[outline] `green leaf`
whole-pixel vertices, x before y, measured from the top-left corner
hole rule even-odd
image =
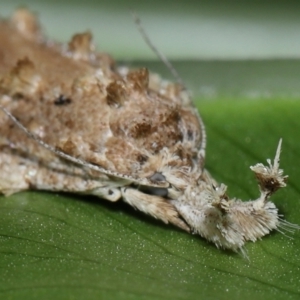
[[[6,299],[211,299],[297,299],[300,295],[300,233],[288,233],[288,237],[276,232],[255,243],[246,244],[249,261],[238,254],[219,250],[198,236],[193,236],[145,216],[122,203],[111,203],[92,197],[40,192],[26,192],[0,198],[0,298]],[[288,187],[272,199],[289,222],[300,224],[300,202],[298,182],[300,177],[299,160],[300,146],[298,142],[300,106],[298,101],[273,99],[262,101],[207,101],[198,103],[208,131],[207,167],[218,180],[229,185],[229,195],[247,199],[256,197],[258,193],[256,183],[249,166],[274,156],[279,138],[283,138],[282,166],[290,177]]]
[[[0,197],[0,299],[244,299],[300,299],[300,232],[286,236],[276,231],[256,243],[248,243],[246,247],[249,261],[238,254],[219,250],[198,236],[190,235],[174,227],[165,225],[138,212],[121,202],[113,203],[92,197],[42,192],[24,192],[8,197]],[[208,139],[206,167],[217,180],[228,185],[229,194],[246,200],[258,196],[257,184],[249,166],[273,157],[280,137],[284,139],[281,159],[281,166],[289,176],[288,186],[273,197],[274,201],[289,222],[300,224],[300,165],[299,122],[300,110],[299,93],[299,67],[293,68],[300,61],[290,61],[246,62],[206,62],[185,62],[177,68],[180,74],[199,96],[198,106],[207,128]],[[112,43],[111,48],[124,57],[124,53],[135,57],[141,53],[128,47],[134,44],[131,40],[134,27],[129,20],[130,35],[124,33],[115,14],[95,5],[94,32],[100,36],[96,41],[108,47],[102,40],[105,34]],[[86,28],[87,19],[82,17],[86,3],[74,8],[75,4],[64,6],[59,0],[54,11],[51,4],[43,7],[43,2],[33,4],[33,10],[53,13],[47,21],[55,27],[52,32],[62,31],[69,23],[73,33],[78,23],[78,31]],[[256,11],[263,21],[268,20],[270,10],[277,7],[273,5],[264,7],[258,6]],[[116,33],[125,40],[127,47],[114,47]],[[227,11],[232,12],[228,19],[233,20],[236,4],[231,4]],[[161,0],[158,9],[153,12],[155,23],[161,12]],[[190,12],[186,19],[179,17],[174,24],[191,19]],[[78,14],[78,19],[70,18],[61,10],[70,14]],[[122,9],[118,16],[130,19]],[[181,41],[175,28],[176,42]],[[169,12],[170,4],[166,3],[164,8]],[[251,100],[244,95],[253,96],[258,100]],[[189,5],[194,12],[196,2]],[[147,8],[146,13],[153,7],[152,2]],[[113,35],[109,29],[116,25]],[[214,10],[218,6],[208,3]],[[103,26],[105,17],[109,25]],[[201,2],[201,12],[206,4]],[[90,19],[92,11],[86,11]],[[177,46],[170,43],[172,50]],[[53,22],[54,16],[59,22]],[[45,16],[42,23],[47,23]],[[206,43],[200,39],[199,44]],[[162,25],[166,27],[164,18]],[[159,66],[165,68],[160,61]],[[222,18],[226,17],[222,11]]]

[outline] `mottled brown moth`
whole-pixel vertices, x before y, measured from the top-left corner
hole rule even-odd
[[[273,163],[268,159],[268,165],[258,164],[250,168],[258,180],[260,195],[257,200],[245,202],[229,198],[226,193],[226,186],[215,181],[204,167],[206,139],[205,127],[187,92],[178,84],[166,81],[144,68],[134,70],[118,66],[108,54],[96,52],[89,32],[74,35],[68,44],[62,45],[44,38],[36,17],[24,9],[16,11],[11,19],[0,21],[0,192],[6,195],[30,189],[71,192],[94,195],[112,202],[121,199],[137,209],[167,223],[171,223],[189,232],[198,234],[212,242],[218,247],[235,251],[242,250],[246,241],[255,241],[275,229],[288,228],[300,229],[298,225],[291,224],[282,219],[273,203],[269,201],[270,196],[279,189],[286,186],[286,178],[279,166],[281,143],[280,140]]]

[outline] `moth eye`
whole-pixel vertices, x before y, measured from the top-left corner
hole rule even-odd
[[[161,173],[159,172],[157,172],[153,174],[149,179],[152,181],[166,181],[166,180],[165,176]]]

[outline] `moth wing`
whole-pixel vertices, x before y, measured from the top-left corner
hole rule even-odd
[[[166,187],[177,178],[195,169],[201,172],[203,160],[201,153],[205,145],[205,132],[197,111],[193,107],[189,98],[181,88],[176,85],[158,80],[156,76],[143,69],[131,71],[126,68],[117,68],[113,60],[106,54],[94,52],[90,34],[75,35],[67,48],[57,44],[40,42],[22,32],[7,22],[1,22],[0,27],[0,45],[5,45],[5,55],[0,56],[0,63],[3,67],[0,71],[0,102],[31,132],[39,139],[68,155],[98,167],[98,172],[117,178],[124,178],[137,184]],[[0,119],[1,146],[6,145],[24,154],[29,153],[31,157],[46,164],[66,162],[52,152],[42,148],[38,143],[28,137],[6,116],[2,112]],[[86,172],[91,176],[96,176],[97,171],[87,169]]]

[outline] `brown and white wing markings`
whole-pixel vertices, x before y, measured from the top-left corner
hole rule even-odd
[[[176,177],[177,172],[185,173],[195,169],[201,172],[202,162],[198,152],[203,148],[204,131],[197,112],[178,85],[169,83],[157,84],[155,75],[149,74],[148,69],[130,70],[122,67],[122,72],[117,69],[112,58],[105,54],[94,52],[91,33],[76,34],[66,47],[47,40],[43,37],[34,16],[25,11],[18,11],[11,20],[0,22],[0,44],[6,46],[0,48],[0,86],[1,104],[9,111],[30,131],[43,141],[65,153],[101,167],[116,177],[126,177],[137,183],[153,186],[168,186],[168,174]],[[20,130],[2,113],[0,119],[1,147],[8,146],[30,153],[45,164],[62,159],[42,148]],[[163,174],[159,181],[156,174]]]

